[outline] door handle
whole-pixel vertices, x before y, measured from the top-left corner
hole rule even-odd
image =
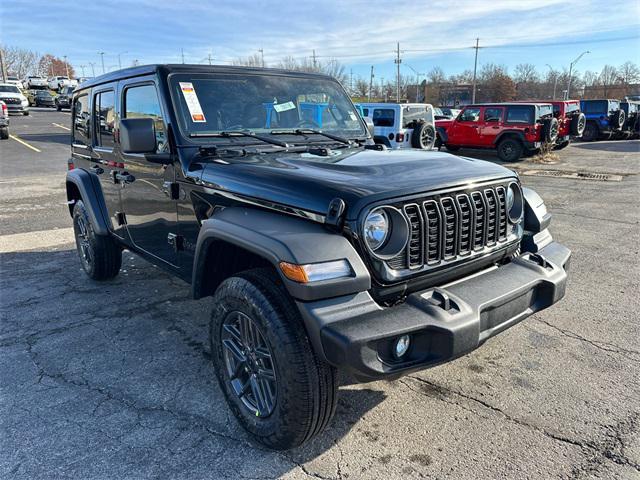
[[[116,172],[114,175],[114,182],[116,183],[127,184],[131,183],[135,181],[135,177],[133,175],[129,174],[126,172]]]
[[[493,126],[492,129],[495,129],[497,130],[501,127],[497,126]]]
[[[92,172],[98,175],[100,175],[104,173],[104,169],[101,167],[97,165],[92,165],[91,168]]]

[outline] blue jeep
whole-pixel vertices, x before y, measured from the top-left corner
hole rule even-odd
[[[581,111],[585,114],[587,122],[582,138],[585,141],[591,141],[600,139],[607,140],[611,138],[614,133],[621,131],[625,123],[626,116],[624,111],[621,107],[621,101],[614,99],[597,99],[595,100],[581,100]]]

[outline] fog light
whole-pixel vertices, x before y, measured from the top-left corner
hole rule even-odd
[[[409,348],[410,344],[410,335],[404,335],[400,337],[395,341],[393,352],[396,358],[400,358],[406,354]]]

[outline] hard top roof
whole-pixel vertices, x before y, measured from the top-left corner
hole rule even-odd
[[[520,106],[524,105],[527,106],[550,105],[552,103],[547,101],[539,102],[523,102],[515,101],[513,102],[509,102],[487,103],[477,103],[464,106],[467,107],[498,107],[513,106],[515,105]]]
[[[219,65],[183,64],[152,64],[146,65],[131,67],[104,74],[89,80],[81,84],[79,90],[102,84],[129,78],[162,72],[163,74],[176,73],[214,73],[237,74],[249,74],[286,75],[302,77],[329,79],[334,77],[318,73],[311,73],[269,68],[239,66]]]

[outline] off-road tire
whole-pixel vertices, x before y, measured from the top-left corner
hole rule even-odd
[[[31,113],[28,111],[27,111],[23,112],[24,117],[25,116],[27,116]]]
[[[542,133],[543,137],[543,141],[547,143],[554,143],[557,139],[559,131],[559,123],[556,117],[551,117],[553,118],[548,118],[544,120],[543,127],[543,131]]]
[[[570,134],[577,137],[581,136],[584,132],[586,125],[586,118],[584,113],[580,112],[572,117],[570,125]]]
[[[56,105],[57,112],[58,111],[62,111],[62,107],[58,105]]]
[[[558,144],[553,147],[554,150],[561,150],[567,147],[570,143],[569,139],[565,141]]]
[[[9,138],[9,129],[6,127],[2,127],[4,128],[0,128],[0,139],[1,139],[5,140]]]
[[[587,122],[584,130],[582,136],[582,140],[588,142],[597,140],[599,134],[599,130],[597,126],[594,122]]]
[[[521,159],[523,155],[523,147],[522,143],[518,140],[513,138],[507,138],[500,141],[497,146],[497,152],[498,156],[502,161],[507,162],[513,162],[517,161]]]
[[[121,266],[122,256],[122,250],[115,240],[110,236],[100,235],[95,232],[92,225],[87,211],[82,200],[78,200],[74,206],[73,217],[74,234],[78,253],[84,271],[91,279],[99,281],[106,280],[113,278],[118,274]],[[88,248],[88,253],[83,249]]]
[[[272,449],[282,450],[299,446],[324,430],[335,412],[338,388],[336,369],[318,359],[314,352],[306,333],[298,311],[275,272],[267,269],[256,269],[243,272],[227,279],[216,290],[210,325],[211,357],[217,378],[231,410],[243,428],[258,442]],[[248,316],[259,331],[270,350],[276,381],[276,397],[272,413],[263,417],[251,412],[233,388],[223,349],[223,328],[227,317],[235,312]]]
[[[626,114],[624,110],[619,109],[610,116],[610,120],[611,126],[614,129],[618,130],[622,128],[624,126],[626,118]]]
[[[456,146],[445,144],[445,146],[448,151],[455,152],[461,149],[460,148],[459,146]]]
[[[411,137],[411,143],[413,148],[421,149],[426,150],[431,150],[433,147],[435,142],[436,134],[435,128],[431,125],[423,122],[418,122],[413,129]]]

